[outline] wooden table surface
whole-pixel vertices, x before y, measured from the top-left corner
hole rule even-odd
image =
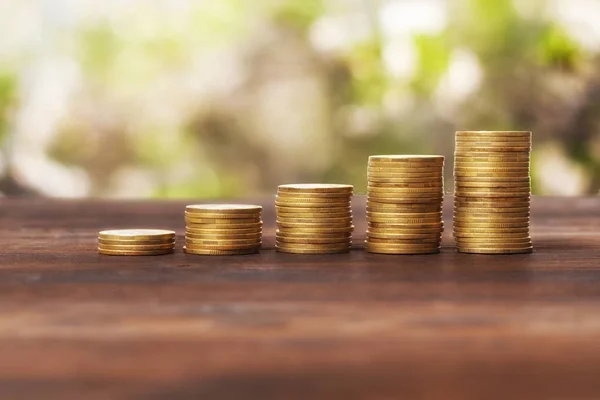
[[[134,202],[27,200],[1,199],[0,326],[0,399],[14,399],[410,399],[600,399],[600,198],[534,198],[532,230],[535,254],[506,256],[465,255],[453,252],[451,237],[451,198],[446,199],[445,247],[440,255],[414,256],[369,255],[358,248],[364,237],[364,197],[355,199],[356,249],[347,255],[315,256],[279,254],[273,251],[274,213],[271,199],[264,200],[265,248],[259,256],[207,257],[182,254],[152,257],[110,257],[96,254],[96,233],[103,228],[156,227],[176,230],[182,243],[184,202]]]

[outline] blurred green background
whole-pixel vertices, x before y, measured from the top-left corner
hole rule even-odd
[[[535,133],[532,172],[534,194],[568,195],[598,194],[600,185],[600,0],[141,0],[22,0],[0,2],[0,192],[6,196],[212,198],[272,194],[280,183],[317,182],[353,183],[358,193],[366,191],[366,161],[369,154],[445,154],[448,190],[452,188],[453,135],[455,130],[531,130]]]

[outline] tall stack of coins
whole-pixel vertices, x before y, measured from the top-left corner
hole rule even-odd
[[[204,255],[237,255],[258,253],[262,243],[262,222],[261,217],[262,207],[257,205],[229,204],[204,204],[202,205],[187,205],[185,213],[186,231],[184,251],[189,254]]]
[[[175,232],[168,230],[144,229],[125,229],[123,230],[108,230],[99,232],[98,239],[98,253],[106,255],[139,256],[170,254],[174,252],[175,238]]]
[[[351,245],[351,236],[354,228],[352,221],[351,199],[353,192],[353,185],[327,184],[297,184],[279,186],[275,204],[277,217],[276,248],[279,252],[302,254],[328,254],[349,252]]]
[[[458,251],[466,253],[499,254],[528,253],[532,251],[532,244],[529,231],[530,213],[530,168],[531,132],[504,132],[471,131],[456,133],[455,166],[454,172],[455,184],[454,235]]]
[[[439,252],[443,228],[442,213],[442,205],[444,192],[443,179],[444,156],[412,155],[388,155],[386,156],[370,156],[368,164],[367,231],[366,250],[371,253],[394,254],[429,254]]]

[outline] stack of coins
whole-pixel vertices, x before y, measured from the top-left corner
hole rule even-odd
[[[257,205],[229,204],[205,204],[203,205],[187,205],[185,213],[186,231],[184,251],[189,254],[202,255],[237,255],[258,253],[262,243],[262,222],[261,217],[262,207]]]
[[[444,192],[443,177],[444,157],[435,155],[387,155],[369,157],[368,167],[367,230],[366,250],[371,253],[394,254],[424,254],[439,253],[443,228],[442,205]]]
[[[327,184],[297,184],[279,186],[275,204],[277,217],[276,248],[279,252],[302,254],[328,254],[349,252],[351,245],[351,236],[354,228],[352,221],[351,199],[353,192],[353,185]]]
[[[144,229],[125,229],[123,230],[108,230],[99,232],[98,239],[98,253],[106,255],[139,256],[170,254],[174,252],[175,238],[175,232],[168,230]]]
[[[455,165],[454,170],[455,186],[454,235],[458,251],[466,253],[497,254],[530,253],[533,249],[529,231],[530,213],[530,171],[531,132],[504,132],[470,131],[456,133]]]

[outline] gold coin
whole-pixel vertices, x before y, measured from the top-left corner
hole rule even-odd
[[[186,212],[191,213],[198,213],[202,214],[207,213],[225,213],[229,215],[232,214],[251,214],[260,213],[262,210],[262,206],[258,205],[240,204],[196,204],[186,206]]]
[[[175,238],[175,232],[170,230],[150,229],[124,229],[120,230],[107,230],[99,232],[99,238],[113,240],[167,240]]]
[[[229,240],[243,239],[252,240],[250,239],[260,240],[262,237],[262,232],[257,233],[253,233],[233,234],[204,234],[186,233],[186,239],[196,239],[217,240],[224,240],[222,239]]]
[[[190,231],[190,232],[202,230],[207,230],[212,229],[221,230],[226,228],[231,230],[238,229],[261,229],[263,225],[262,221],[257,223],[225,224],[199,224],[186,221],[186,231]]]
[[[379,203],[398,204],[441,204],[444,198],[440,196],[425,196],[421,197],[407,196],[398,197],[376,196],[370,195],[369,198],[370,201]]]
[[[336,237],[330,238],[328,237],[324,238],[318,237],[301,238],[276,235],[276,241],[280,243],[301,244],[346,244],[348,247],[351,243],[351,237]]]
[[[401,221],[374,221],[370,219],[367,219],[368,226],[383,228],[410,229],[414,229],[418,230],[423,229],[431,229],[439,231],[445,224],[441,221],[433,222],[411,223],[405,223]]]
[[[497,234],[484,234],[486,235],[478,234],[466,234],[459,236],[453,235],[454,239],[456,243],[460,243],[462,241],[469,241],[473,239],[487,239],[494,240],[499,243],[503,239],[507,242],[514,242],[518,243],[523,241],[525,239],[530,239],[529,234],[505,234],[499,233]],[[482,245],[486,245],[483,242]],[[475,245],[470,247],[476,247]]]
[[[488,232],[487,233],[473,232],[468,233],[462,232],[453,232],[453,236],[456,241],[464,240],[481,239],[494,239],[498,241],[503,240],[510,241],[519,241],[530,238],[530,232],[515,232],[511,233],[501,232],[494,233]]]
[[[151,240],[118,240],[104,239],[98,236],[98,243],[105,245],[129,245],[133,246],[140,245],[162,245],[169,244],[173,245],[175,242],[175,238],[171,239]]]
[[[522,182],[475,182],[471,181],[455,180],[455,189],[462,189],[464,188],[468,190],[470,188],[496,188],[522,190],[531,190],[531,186],[529,182],[526,183]]]
[[[283,217],[278,214],[277,217],[277,221],[282,223],[303,225],[308,224],[314,224],[341,225],[352,225],[352,217],[340,218],[319,217],[315,218],[295,218]]]
[[[186,227],[186,235],[244,235],[260,235],[262,232],[262,224],[257,227],[249,228],[236,228],[234,229],[226,228],[220,229],[222,228],[213,229],[215,228],[202,228]]]
[[[443,174],[443,167],[425,167],[405,165],[395,166],[387,166],[383,167],[381,166],[369,165],[367,168],[367,176],[374,175],[384,176],[387,175],[400,175],[411,174],[420,176],[425,175],[430,175]]]
[[[260,248],[258,247],[245,249],[225,250],[201,249],[195,249],[184,247],[184,252],[188,254],[197,255],[213,255],[217,256],[234,255],[244,255],[255,254],[259,252]]]
[[[292,249],[307,250],[340,250],[349,249],[351,245],[350,241],[345,241],[337,243],[297,243],[281,242],[276,239],[276,248]]]
[[[495,239],[485,238],[481,239],[477,238],[456,238],[456,246],[459,247],[473,248],[482,247],[486,248],[511,247],[528,247],[532,246],[532,241],[530,238],[514,239]],[[471,240],[476,239],[478,240]]]
[[[491,176],[502,177],[516,176],[517,177],[529,177],[530,171],[530,166],[514,167],[507,167],[496,164],[488,164],[487,166],[481,165],[459,165],[454,168],[454,175],[460,175],[477,173]]]
[[[191,224],[203,224],[222,225],[226,226],[228,225],[253,224],[260,223],[261,221],[260,217],[254,218],[249,218],[241,219],[243,218],[229,219],[221,219],[211,218],[213,219],[205,218],[191,218],[186,216],[185,219],[186,224],[190,223]]]
[[[453,232],[453,237],[457,238],[482,237],[501,238],[505,237],[516,238],[521,238],[529,235],[529,231],[525,230],[518,232],[497,232],[475,231],[471,230],[467,231],[457,231],[456,228]]]
[[[366,234],[368,238],[387,239],[419,240],[421,239],[428,240],[441,240],[442,236],[440,232],[430,233],[391,233],[385,230],[386,229],[377,230],[371,227]]]
[[[280,242],[276,239],[276,246],[278,247],[300,249],[312,249],[331,250],[348,248],[350,245],[348,241],[343,242],[339,243],[294,243]]]
[[[514,211],[514,208],[481,208],[487,210],[484,212],[480,211],[476,212],[471,212],[469,207],[469,211],[463,211],[455,208],[454,213],[454,217],[465,218],[520,218],[529,217],[531,212],[527,209],[524,211]]]
[[[286,192],[297,193],[295,192],[310,193],[337,193],[352,194],[353,190],[353,185],[341,184],[286,184],[277,186],[280,193]]]
[[[528,248],[516,249],[497,249],[475,248],[457,248],[457,251],[462,253],[479,254],[528,254],[533,252],[533,246]]]
[[[488,238],[457,238],[457,245],[464,247],[482,247],[486,248],[509,247],[529,247],[533,244],[531,238],[522,238],[514,240],[506,239],[497,239],[491,240]]]
[[[482,141],[480,142],[502,143],[525,142],[531,143],[532,139],[530,135],[525,135],[513,137],[501,136],[479,135],[455,135],[455,141],[459,142],[475,142]]]
[[[282,212],[278,210],[276,214],[278,218],[283,220],[290,219],[307,219],[320,218],[329,219],[333,218],[336,219],[340,218],[347,219],[352,219],[352,213],[348,211],[341,212],[325,213],[311,213],[307,212],[295,213]]]
[[[349,200],[353,194],[341,193],[334,193],[320,192],[314,193],[292,192],[277,192],[277,198],[286,200],[303,199],[311,198],[320,199],[342,200],[343,199]]]
[[[428,211],[431,212],[440,211],[442,206],[440,199],[428,200],[424,202],[413,202],[396,204],[392,203],[382,202],[377,199],[367,195],[367,200],[366,205],[372,209],[370,210],[380,210],[384,212],[389,212],[386,210],[392,210],[392,212],[424,212]]]
[[[477,166],[496,168],[525,168],[530,166],[530,157],[528,154],[516,153],[491,153],[489,154],[473,154],[467,155],[455,154],[454,159],[454,167],[458,167],[473,168]]]
[[[186,247],[217,248],[243,248],[255,246],[259,246],[263,243],[260,238],[256,239],[216,239],[218,240],[210,239],[198,239],[190,238],[186,237],[185,241]]]
[[[523,221],[513,222],[491,222],[489,221],[483,222],[467,221],[455,220],[453,225],[455,229],[461,229],[465,230],[476,229],[493,229],[514,228],[529,227],[529,221],[521,222]]]
[[[393,189],[416,188],[420,189],[431,188],[439,189],[443,188],[443,180],[439,179],[441,180],[435,181],[406,182],[385,183],[375,182],[368,182],[368,189],[376,189],[374,190],[383,189]]]
[[[500,168],[509,169],[529,169],[531,166],[529,159],[521,157],[520,158],[514,157],[499,157],[492,155],[475,154],[477,155],[464,156],[456,155],[454,163],[454,169]],[[508,155],[513,153],[495,153],[493,154]]]
[[[473,180],[469,178],[456,178],[454,184],[454,189],[463,189],[463,188],[468,190],[472,188],[500,188],[505,189],[526,190],[530,190],[531,186],[531,182],[507,181],[488,181],[480,179],[481,180]]]
[[[412,214],[412,216],[403,216],[396,213],[375,213],[367,211],[366,216],[369,220],[373,222],[382,221],[407,221],[420,222],[418,221],[427,222],[433,222],[442,220],[442,213],[434,213]]]
[[[463,207],[454,207],[454,216],[467,216],[471,215],[472,217],[483,216],[488,216],[497,214],[498,217],[503,216],[509,217],[528,216],[530,215],[530,207],[510,208],[485,208]]]
[[[328,249],[302,249],[287,247],[276,247],[276,251],[282,253],[313,255],[336,254],[347,253],[350,251],[350,246],[345,248],[335,249],[326,250]]]
[[[189,250],[220,250],[224,251],[237,250],[254,249],[260,247],[261,243],[243,244],[229,245],[225,244],[221,245],[220,244],[214,245],[203,245],[192,243],[186,241],[185,247]]]
[[[487,140],[472,140],[456,139],[455,144],[455,148],[466,147],[532,147],[532,144],[531,140],[526,140],[504,141],[500,142]]]
[[[438,212],[442,211],[442,206],[441,202],[432,204],[433,205],[427,204],[423,207],[417,207],[413,204],[386,204],[392,206],[400,206],[398,207],[386,207],[384,203],[368,203],[367,208],[368,211],[390,213],[423,213]]]
[[[517,217],[506,217],[505,214],[493,214],[485,215],[485,217],[473,217],[467,213],[465,214],[459,214],[454,216],[454,221],[462,223],[485,223],[489,222],[496,223],[517,223],[530,222],[530,216],[527,214]]]
[[[335,223],[323,222],[302,222],[298,223],[288,222],[278,220],[276,221],[278,228],[293,229],[311,228],[315,229],[322,228],[341,228],[339,229],[347,228],[353,224],[350,222]]]
[[[316,198],[312,197],[308,198],[296,198],[292,199],[288,198],[276,197],[275,203],[277,206],[306,208],[311,207],[350,207],[350,199],[346,198]]]
[[[531,146],[521,146],[491,147],[465,146],[461,146],[457,145],[455,148],[455,154],[462,155],[468,155],[474,153],[501,153],[505,152],[518,153],[528,154],[531,150]]]
[[[98,243],[98,250],[113,250],[136,251],[161,250],[170,249],[174,249],[174,243],[161,244],[141,245],[119,244],[114,244]]]
[[[422,191],[404,191],[404,192],[396,190],[382,190],[384,191],[376,190],[378,191],[368,190],[367,195],[371,198],[392,198],[409,199],[436,198],[441,198],[444,194],[443,190],[439,189],[438,190]]]
[[[378,211],[373,211],[367,206],[366,216],[387,218],[414,219],[416,218],[421,219],[438,219],[442,218],[443,214],[441,211],[429,212],[398,212],[388,211],[384,212]]]
[[[495,202],[477,201],[470,202],[461,200],[462,201],[455,201],[454,205],[454,209],[460,208],[468,212],[473,208],[480,209],[520,209],[527,208],[526,212],[530,212],[530,201],[526,200],[519,201],[517,196],[514,201],[504,200]],[[507,212],[513,212],[511,211],[504,211]]]
[[[486,167],[458,167],[454,169],[453,176],[465,176],[465,174],[479,174],[486,178],[499,178],[508,179],[512,177],[524,179],[528,179],[530,176],[530,172],[529,168],[515,168],[493,167],[486,168]]]
[[[423,193],[424,194],[443,194],[443,187],[440,186],[436,187],[417,187],[410,186],[406,187],[368,187],[368,193],[379,194],[396,194],[401,195],[410,194],[415,194],[415,195]]]
[[[465,203],[463,204],[480,203],[492,205],[501,204],[506,207],[508,203],[515,204],[519,203],[520,204],[525,203],[529,205],[531,198],[530,196],[525,196],[517,198],[511,197],[497,197],[492,199],[486,198],[480,198],[455,196],[455,203]]]
[[[283,230],[277,230],[275,232],[277,236],[291,238],[303,238],[307,239],[314,238],[326,239],[343,238],[351,238],[353,232],[346,231],[342,232],[324,233],[320,233],[316,234],[313,232],[303,232]]]
[[[530,178],[529,172],[525,172],[520,174],[512,172],[487,172],[474,170],[473,172],[463,172],[455,171],[453,175],[456,180],[464,178],[503,178],[506,180],[511,179],[509,178],[522,179],[521,180]]]
[[[373,242],[368,239],[365,243],[365,247],[370,248],[375,248],[393,250],[405,252],[408,251],[415,251],[436,250],[440,250],[441,242],[435,242],[416,244],[406,244],[398,242]]]
[[[529,131],[456,131],[455,135],[458,137],[466,137],[475,136],[492,137],[494,138],[499,137],[526,137],[531,138],[533,132]]]
[[[400,225],[409,225],[411,226],[425,224],[435,224],[433,223],[441,224],[442,219],[440,217],[436,218],[429,219],[419,218],[388,218],[372,216],[367,216],[367,221],[373,223],[391,224]]]
[[[497,197],[515,197],[530,196],[530,190],[514,190],[511,188],[505,188],[503,191],[502,188],[495,188],[491,189],[485,188],[472,188],[475,190],[468,190],[463,188],[455,189],[455,196],[481,197],[488,197],[492,198]]]
[[[172,254],[174,251],[173,247],[169,249],[151,250],[134,251],[126,250],[115,250],[100,248],[98,248],[98,253],[104,255],[127,256],[150,256]]]
[[[376,230],[384,231],[390,234],[433,234],[442,232],[442,227],[417,228],[409,227],[405,225],[379,224],[381,223],[368,223],[368,227],[369,231]]]
[[[321,214],[344,213],[352,213],[352,208],[347,204],[341,207],[337,206],[322,206],[300,207],[291,207],[278,205],[276,204],[275,208],[278,213],[303,214]]]
[[[311,233],[318,234],[338,233],[349,232],[354,232],[354,225],[344,227],[313,227],[309,226],[295,227],[286,227],[281,230],[282,226],[278,226],[280,232],[303,234]]]
[[[373,155],[368,157],[369,162],[375,162],[398,163],[424,163],[439,164],[444,162],[445,157],[441,155]]]
[[[394,169],[370,167],[367,171],[367,176],[368,180],[377,179],[419,179],[423,180],[432,179],[438,179],[443,177],[443,170],[440,169],[436,170],[416,171],[410,170],[401,170],[399,171]]]
[[[502,184],[503,183],[517,182],[520,183],[530,183],[531,179],[529,175],[525,176],[500,176],[496,176],[491,174],[488,176],[475,176],[477,177],[460,176],[454,175],[455,181],[466,182],[490,182]]]
[[[190,213],[186,211],[184,214],[185,219],[195,220],[196,219],[205,219],[228,220],[234,220],[232,221],[252,219],[260,220],[261,216],[261,213],[248,214],[244,214],[240,213],[232,214],[220,213],[222,214],[212,213]]]
[[[510,233],[525,232],[529,232],[529,225],[521,225],[516,227],[503,228],[485,227],[478,227],[474,226],[472,227],[454,226],[454,232],[473,232],[488,233],[486,232],[495,233]]]
[[[404,177],[396,178],[378,178],[368,177],[368,185],[374,187],[385,187],[389,185],[396,186],[404,186],[417,185],[415,186],[427,184],[441,186],[444,184],[443,176],[441,175],[434,178],[402,178]]]
[[[394,238],[383,238],[371,237],[367,236],[366,242],[376,244],[388,244],[392,245],[396,244],[408,246],[418,246],[431,247],[433,243],[439,247],[441,240],[441,236],[435,237],[414,239]]]

